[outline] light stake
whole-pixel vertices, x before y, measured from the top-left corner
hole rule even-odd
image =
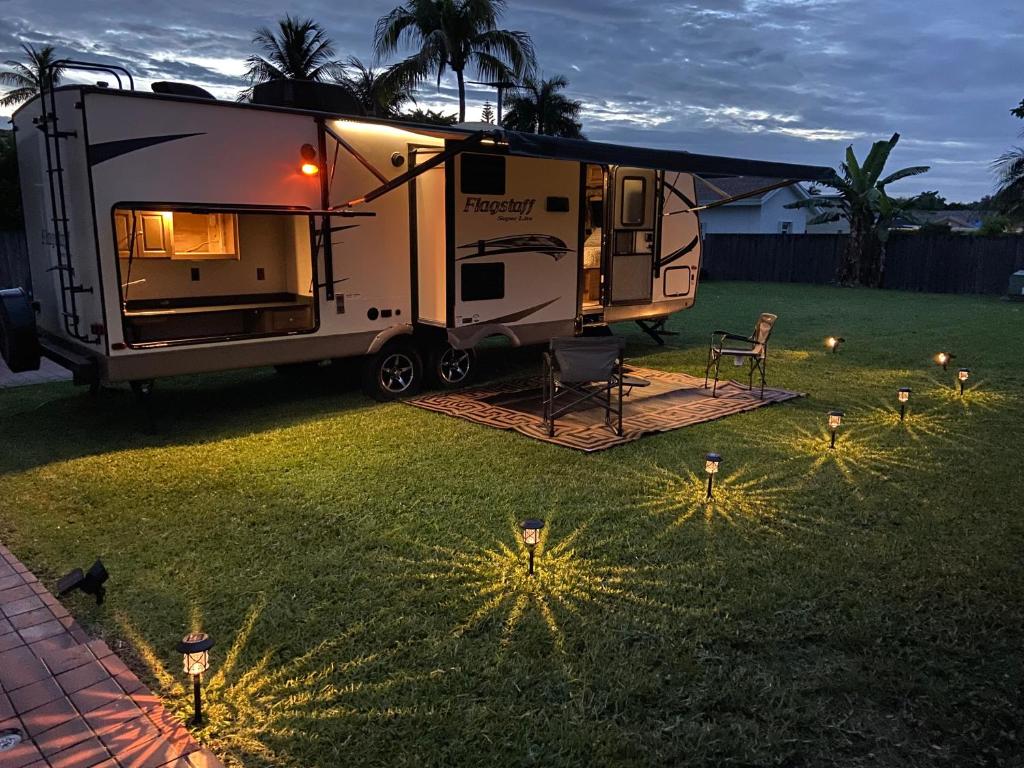
[[[545,520],[534,518],[529,518],[522,521],[521,525],[523,541],[528,550],[529,556],[529,563],[528,572],[531,577],[534,573],[534,555],[536,546],[539,540],[540,531],[545,527]]]
[[[708,475],[708,484],[707,488],[706,501],[713,500],[713,487],[714,477],[718,472],[722,458],[718,453],[707,453],[705,459],[705,470]]]
[[[963,396],[965,384],[968,379],[970,374],[970,370],[966,368],[960,368],[958,372],[959,390],[960,396]]]
[[[845,338],[831,336],[826,338],[825,344],[832,352],[834,354],[836,353],[840,345],[845,342]]]
[[[193,682],[194,704],[194,716],[189,725],[197,726],[201,725],[203,721],[201,697],[201,676],[209,668],[209,650],[215,642],[206,634],[198,631],[185,636],[177,646],[177,650],[183,654],[183,666],[185,673],[192,676]]]
[[[831,434],[830,449],[834,449],[836,441],[837,431],[842,422],[844,412],[840,410],[833,410],[828,412],[828,424]]]
[[[900,422],[904,420],[907,404],[912,389],[908,387],[903,387],[898,389],[897,393],[900,406]]]

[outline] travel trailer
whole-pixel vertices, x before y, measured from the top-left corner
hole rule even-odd
[[[118,85],[67,85],[44,92],[14,114],[32,284],[0,292],[0,350],[12,370],[32,369],[43,355],[71,368],[80,383],[130,382],[140,387],[162,376],[260,366],[286,366],[354,356],[365,357],[365,383],[370,394],[385,399],[413,393],[425,379],[441,386],[459,385],[471,374],[474,346],[497,335],[517,346],[606,329],[607,323],[635,320],[656,335],[665,317],[693,305],[699,278],[701,242],[693,179],[757,174],[786,182],[828,179],[832,169],[743,160],[515,133],[490,125],[440,127],[366,118],[311,83],[257,88],[253,104],[215,100],[193,85],[155,84],[153,93],[138,91],[124,69],[64,61],[68,69],[106,70]]]

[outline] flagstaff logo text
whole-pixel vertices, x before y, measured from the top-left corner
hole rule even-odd
[[[491,215],[508,214],[515,214],[521,217],[529,216],[536,202],[536,198],[531,198],[496,200],[489,200],[478,197],[467,197],[463,213],[473,212],[478,213],[487,213]]]

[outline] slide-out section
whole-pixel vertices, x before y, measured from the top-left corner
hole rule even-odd
[[[174,342],[223,340],[313,331],[317,321],[314,305],[310,218],[306,215],[217,210],[163,210],[156,208],[116,208],[113,214],[117,246],[124,339],[130,347]]]

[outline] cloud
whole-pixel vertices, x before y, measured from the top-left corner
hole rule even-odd
[[[835,166],[850,142],[862,154],[873,141],[899,131],[903,137],[892,159],[892,165],[941,164],[943,193],[954,199],[977,198],[993,189],[984,158],[996,157],[1013,143],[1024,124],[1008,114],[1024,95],[1024,86],[1006,74],[1024,70],[1024,7],[1016,0],[987,0],[966,6],[959,0],[931,0],[925,13],[919,4],[872,0],[659,0],[639,4],[632,0],[510,0],[502,25],[531,33],[544,73],[571,75],[570,95],[584,101],[584,130],[594,139]],[[208,87],[221,97],[236,94],[255,27],[273,23],[283,12],[277,0],[180,0],[172,6],[113,0],[99,6],[79,0],[1,0],[5,22],[0,29],[0,59],[16,58],[21,41],[54,44],[64,54],[127,63],[145,88],[155,79],[181,79]],[[318,19],[332,35],[340,58],[353,54],[370,62],[373,23],[399,0],[373,0],[344,4],[307,0],[293,11]],[[451,111],[458,104],[453,82],[447,78],[439,90],[428,84],[417,97],[422,105]],[[941,179],[935,172],[903,182],[902,193],[936,188]],[[471,115],[495,95],[483,88],[471,91]]]

